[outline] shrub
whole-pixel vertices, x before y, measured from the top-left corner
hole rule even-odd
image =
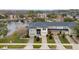
[[[72,35],[69,36],[72,37]]]
[[[33,37],[36,38],[36,36]]]
[[[65,34],[63,34],[62,37],[65,38]]]
[[[45,36],[48,37],[48,34]]]

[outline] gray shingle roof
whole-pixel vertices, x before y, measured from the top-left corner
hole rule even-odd
[[[65,26],[72,27],[76,25],[76,23],[74,22],[33,22],[29,24],[30,29],[32,27],[42,27],[55,26]]]

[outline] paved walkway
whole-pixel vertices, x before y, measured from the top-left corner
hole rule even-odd
[[[60,41],[58,36],[56,35],[53,36],[56,43],[57,47],[56,49],[60,50],[64,50],[65,48]]]
[[[71,45],[72,43],[72,49],[79,49],[79,45],[75,43],[73,39],[71,39],[71,36],[70,38],[67,34],[66,37],[70,43]]]
[[[47,40],[46,35],[42,35],[42,45],[40,49],[50,49],[47,44]]]
[[[27,46],[23,49],[33,49],[34,38],[35,37],[31,36],[28,43],[27,42]]]
[[[79,40],[74,36],[73,35],[73,39],[79,44]]]

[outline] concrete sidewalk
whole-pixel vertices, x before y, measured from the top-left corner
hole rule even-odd
[[[40,49],[50,49],[47,44],[47,40],[46,35],[42,35],[42,45]]]
[[[23,49],[33,49],[34,38],[35,37],[31,36],[28,43],[27,42],[27,46]]]
[[[79,49],[79,45],[74,42],[74,41],[70,36],[66,35],[67,40],[71,43],[69,44],[72,44],[72,49],[77,50]]]

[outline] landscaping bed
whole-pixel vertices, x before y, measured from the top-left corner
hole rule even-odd
[[[34,40],[34,44],[37,43],[35,44],[39,44],[37,45],[33,45],[33,48],[40,48],[42,46],[40,45],[42,42],[42,38],[36,37],[35,35]]]
[[[59,38],[64,47],[68,49],[71,49],[72,47],[70,44],[70,43],[65,36],[66,35],[59,35]],[[65,44],[65,45],[64,46],[64,44]],[[66,45],[67,44],[69,45]]]
[[[49,48],[56,48],[56,46],[54,38],[53,39],[52,35],[47,35],[47,43],[50,44],[55,44],[53,45],[48,45]]]

